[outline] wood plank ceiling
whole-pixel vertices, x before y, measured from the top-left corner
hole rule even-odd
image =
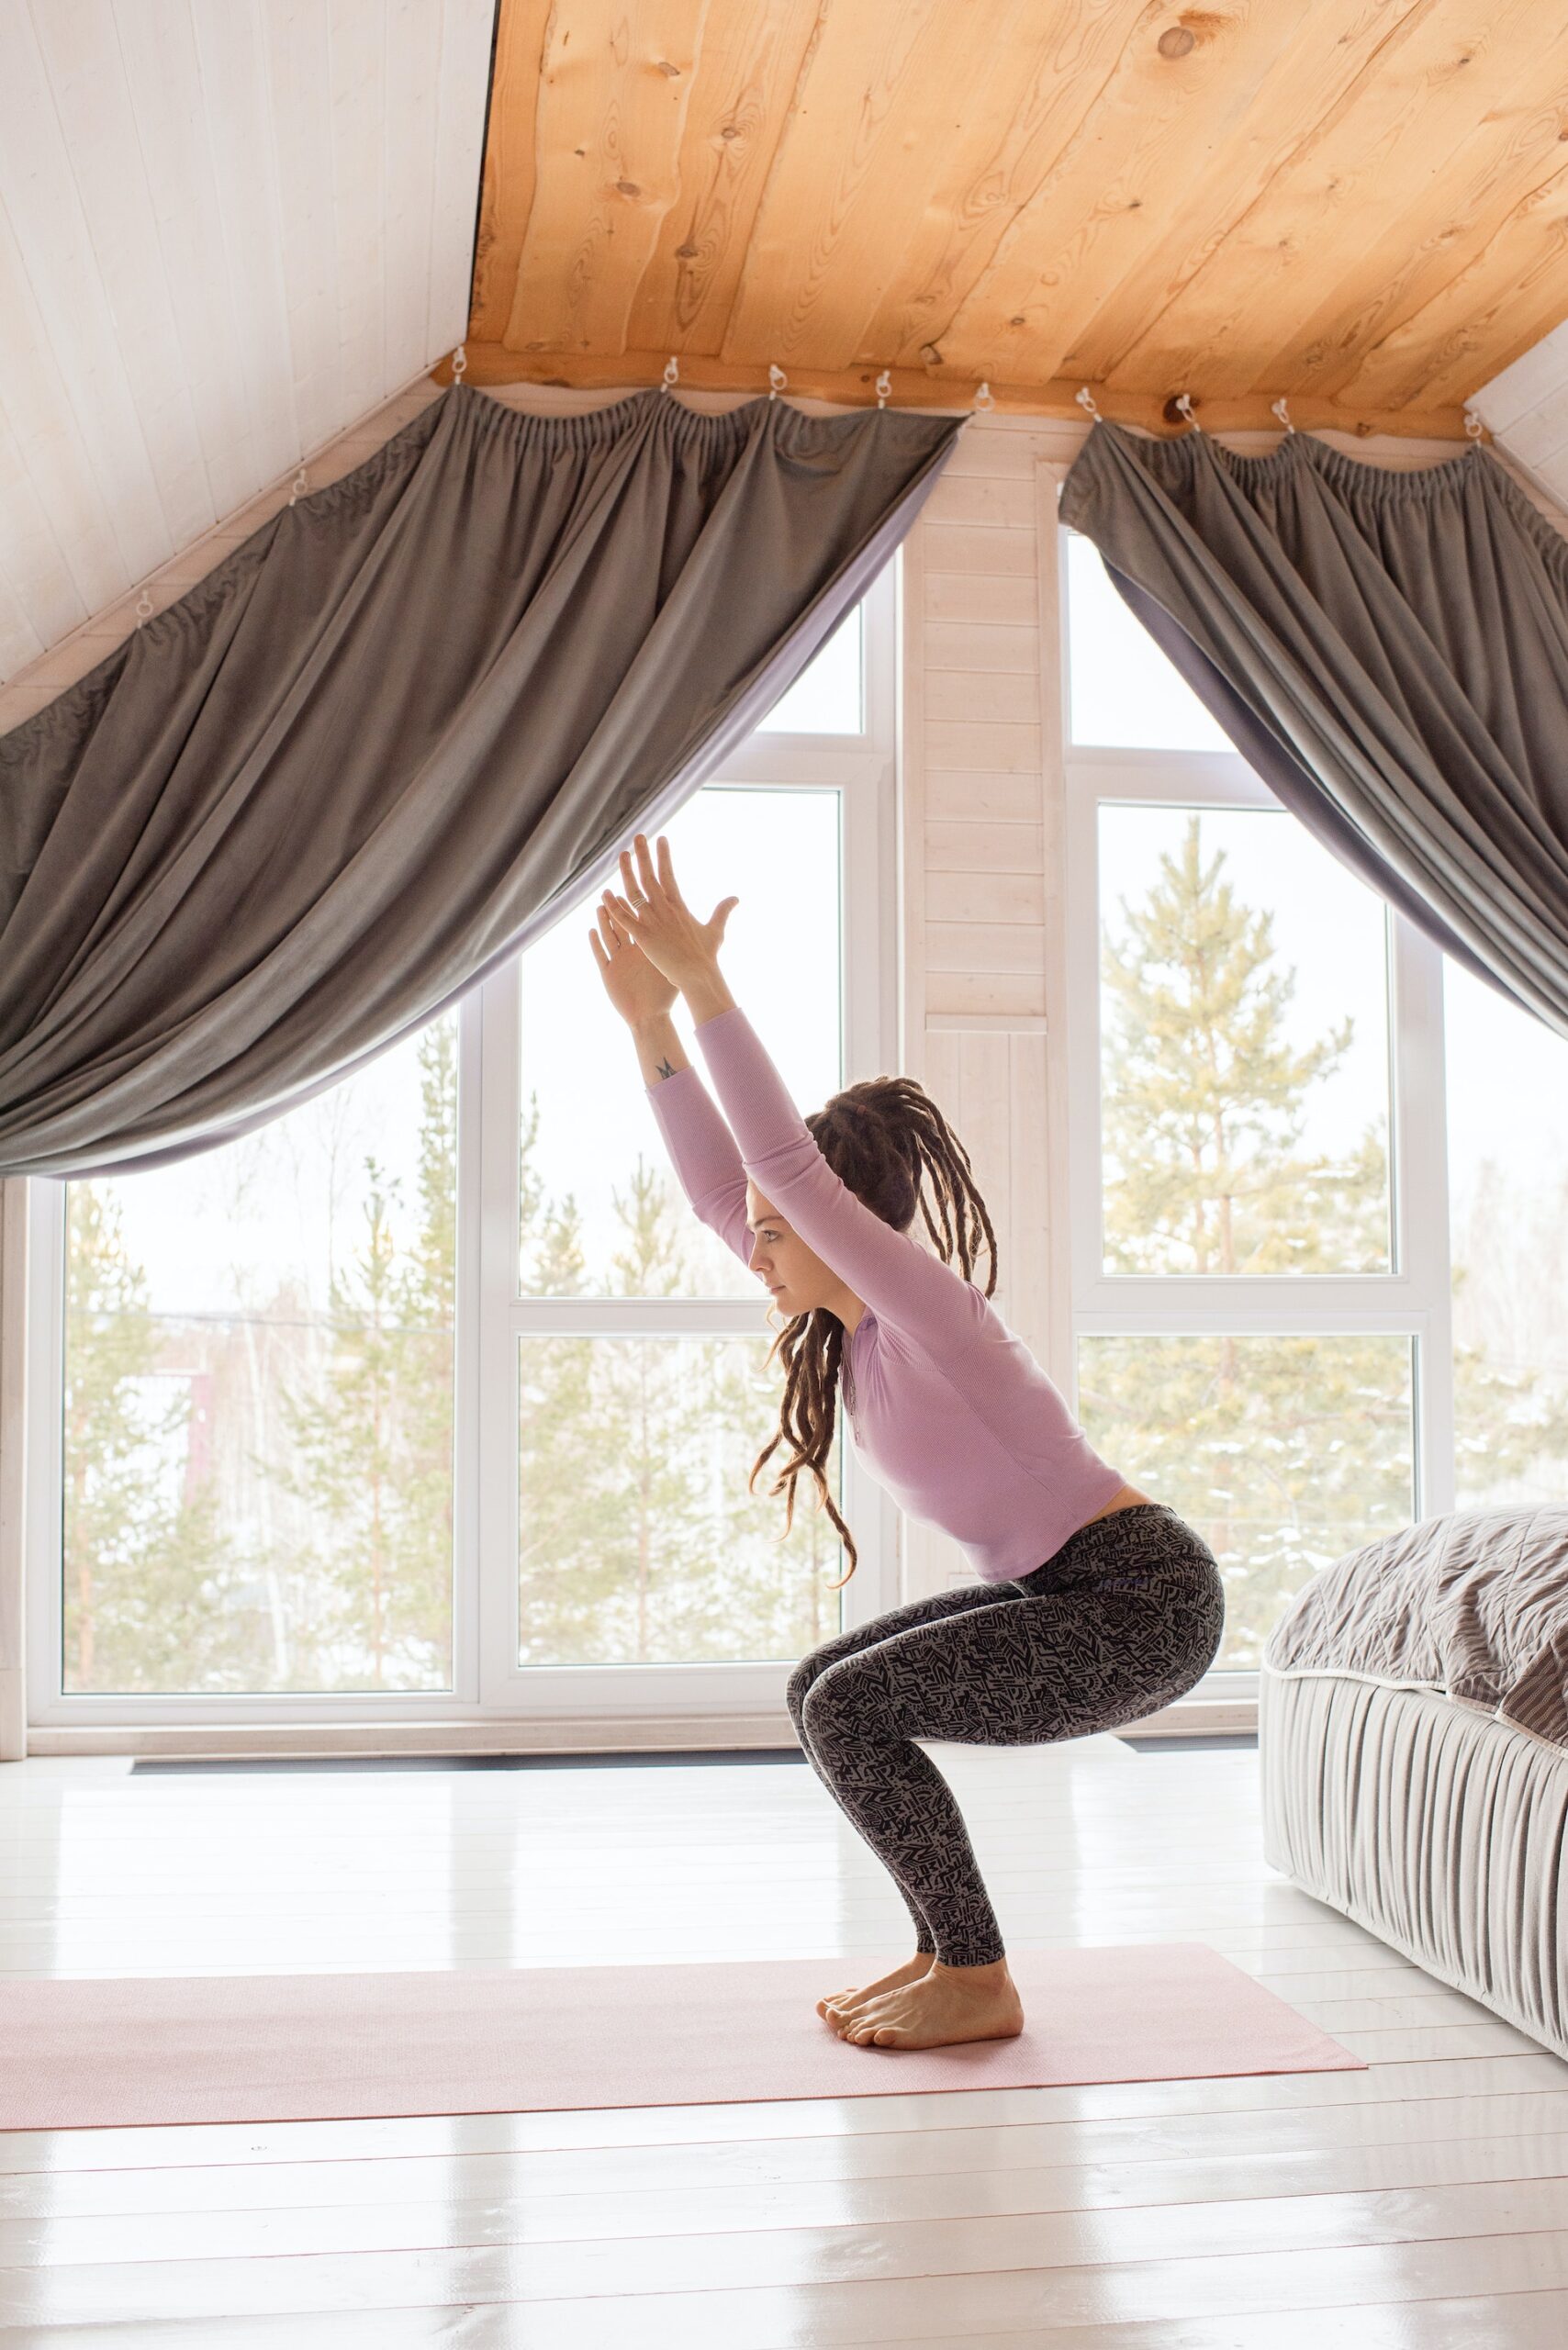
[[[1568,316],[1568,10],[1531,0],[1228,0],[1184,9],[1159,0],[501,0],[465,362],[469,382],[654,383],[674,353],[684,385],[763,390],[774,364],[799,395],[867,399],[882,367],[895,404],[967,405],[983,378],[1000,408],[1082,419],[1081,384],[1106,415],[1155,431],[1186,430],[1182,394],[1210,430],[1279,429],[1271,403],[1287,395],[1292,422],[1310,428],[1459,436],[1467,398]]]

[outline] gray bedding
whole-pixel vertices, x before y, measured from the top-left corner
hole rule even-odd
[[[1453,1514],[1423,1520],[1356,1550],[1314,1575],[1271,1635],[1263,1654],[1268,1670],[1288,1677],[1325,1673],[1438,1693],[1459,1705],[1495,1717],[1557,1747],[1568,1749],[1568,1505]]]

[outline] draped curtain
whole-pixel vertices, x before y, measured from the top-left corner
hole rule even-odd
[[[1298,431],[1264,456],[1238,455],[1199,430],[1167,442],[1103,420],[1094,424],[1063,483],[1059,517],[1095,544],[1120,592],[1256,771],[1327,846],[1466,967],[1561,1035],[1568,1035],[1568,545],[1484,445],[1416,471],[1368,464]]]
[[[665,822],[756,725],[864,592],[912,524],[967,420],[887,408],[815,417],[770,397],[708,415],[655,388],[584,414],[531,416],[460,384],[450,388],[350,475],[278,511],[185,596],[0,743],[0,1175],[112,1176],[191,1157],[282,1115],[417,1031],[616,875],[620,849]]]

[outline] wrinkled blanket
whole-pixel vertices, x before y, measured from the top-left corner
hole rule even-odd
[[[1365,1546],[1315,1574],[1272,1632],[1264,1650],[1264,1666],[1279,1674],[1335,1672],[1356,1677],[1428,1688],[1510,1722],[1551,1743],[1568,1748],[1568,1505],[1452,1514],[1423,1520]]]

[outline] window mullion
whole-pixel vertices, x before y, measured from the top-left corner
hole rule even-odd
[[[1398,1263],[1423,1314],[1416,1363],[1416,1466],[1414,1512],[1417,1518],[1451,1511],[1455,1495],[1455,1430],[1442,950],[1391,909],[1391,1035],[1393,1039],[1393,1193],[1398,1237]]]
[[[517,1652],[515,1563],[518,1556],[518,1350],[510,1308],[516,1297],[519,1275],[521,956],[512,957],[481,985],[478,993],[480,1096],[473,1141],[479,1197],[478,1293],[470,1300],[478,1331],[479,1391],[475,1401],[475,1569],[470,1583],[475,1700],[482,1710],[510,1711],[510,1663]]]
[[[1394,1330],[1426,1327],[1433,1314],[1427,1291],[1398,1276],[1286,1277],[1157,1275],[1109,1277],[1084,1284],[1076,1300],[1081,1326],[1086,1330],[1193,1329],[1271,1331]]]

